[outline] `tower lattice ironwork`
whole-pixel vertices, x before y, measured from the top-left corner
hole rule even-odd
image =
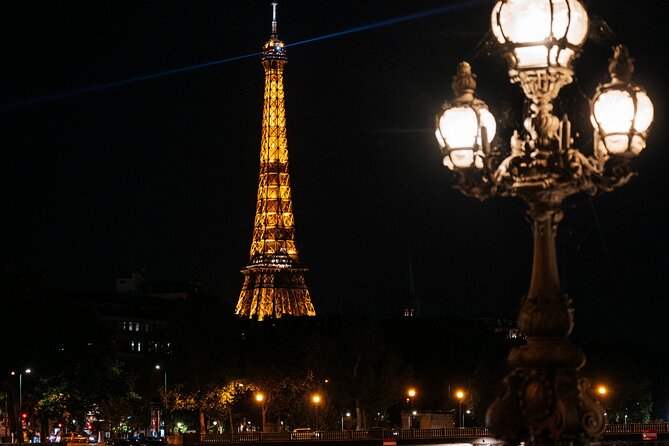
[[[259,180],[254,228],[249,263],[242,271],[244,280],[235,311],[237,315],[252,319],[279,318],[284,315],[301,316],[316,316],[304,276],[308,270],[300,264],[295,241],[295,232],[288,164],[288,152],[283,80],[283,72],[287,57],[283,42],[277,36],[276,1],[273,5],[272,35],[262,48],[261,59],[265,74],[264,103],[263,107]]]

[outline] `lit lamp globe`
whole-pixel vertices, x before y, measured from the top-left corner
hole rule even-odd
[[[614,48],[614,55],[609,65],[609,70],[611,77],[611,82],[599,86],[596,93],[591,102],[591,122],[594,128],[595,139],[595,154],[600,158],[615,155],[635,156],[645,148],[648,132],[653,121],[654,113],[653,104],[644,90],[630,81],[634,70],[633,61],[629,56],[626,47],[619,45]]]
[[[456,97],[455,101],[449,101],[444,104],[441,114],[437,115],[435,135],[444,155],[443,164],[452,170],[458,169],[483,168],[483,161],[490,143],[494,137],[496,130],[495,120],[484,102],[474,97],[474,91],[476,87],[475,75],[472,73],[470,65],[466,62],[461,62],[451,84]]]
[[[586,10],[578,0],[500,0],[493,8],[491,22],[493,34],[501,44],[506,46],[514,69],[558,67],[571,69],[572,63],[588,35],[588,18]]]
[[[562,87],[572,82],[574,60],[580,53],[580,49],[587,37],[589,24],[588,17],[584,7],[578,0],[500,0],[493,9],[491,17],[492,32],[502,47],[508,63],[510,80],[514,83],[519,83],[527,97],[536,103],[546,103],[557,97]]]

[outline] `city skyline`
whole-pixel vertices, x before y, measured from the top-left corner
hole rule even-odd
[[[54,285],[113,290],[114,279],[143,267],[155,280],[194,280],[233,303],[237,299],[251,239],[258,172],[263,73],[259,55],[271,18],[270,1],[253,1],[231,6],[208,1],[190,9],[178,4],[155,6],[141,3],[123,11],[111,5],[45,6],[35,11],[19,5],[7,13],[8,60],[1,112],[5,174],[2,262],[20,270],[43,270]],[[491,2],[394,2],[381,9],[375,2],[347,2],[332,10],[318,3],[286,0],[278,5],[278,32],[289,53],[286,75],[288,134],[296,232],[301,260],[310,270],[306,280],[317,313],[362,311],[385,316],[400,314],[401,295],[409,289],[409,258],[417,297],[424,315],[514,315],[529,284],[531,260],[530,230],[519,201],[495,197],[481,203],[454,190],[452,174],[443,166],[434,134],[434,117],[443,101],[451,98],[450,81],[460,60],[469,60],[478,76],[477,95],[489,104],[501,127],[518,128],[523,93],[508,81],[505,62],[487,43]],[[652,26],[634,27],[635,23],[653,24],[662,3],[649,0],[638,6],[639,21],[630,21],[628,2],[588,2],[592,35],[576,64],[577,80],[564,95],[566,105],[583,108],[599,82],[605,82],[611,45],[624,42],[636,62],[635,81],[647,89],[656,109],[647,149],[633,163],[640,173],[628,185],[599,197],[573,199],[557,234],[561,280],[575,307],[576,330],[587,337],[663,339],[663,322],[655,317],[666,312],[667,220],[661,169],[665,164],[662,74],[653,51],[661,29]],[[591,130],[580,114],[574,125],[584,135]]]

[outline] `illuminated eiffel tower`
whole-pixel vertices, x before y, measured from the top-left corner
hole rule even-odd
[[[256,212],[249,264],[242,270],[244,281],[235,312],[239,316],[261,321],[266,318],[279,318],[284,315],[301,316],[315,316],[315,311],[303,276],[308,270],[300,264],[294,237],[295,230],[289,177],[283,81],[283,68],[287,61],[285,46],[277,36],[276,1],[273,5],[272,35],[262,48],[261,59],[265,74],[265,83],[260,156],[260,168]]]

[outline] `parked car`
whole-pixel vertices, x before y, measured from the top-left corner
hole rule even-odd
[[[138,446],[138,442],[136,440],[132,439],[124,439],[118,438],[116,439],[110,439],[105,442],[108,446]]]
[[[96,441],[95,436],[80,432],[69,432],[65,433],[60,433],[60,443],[95,443]]]
[[[166,445],[166,443],[165,438],[161,437],[143,437],[137,440],[137,444],[140,446],[161,446]]]
[[[312,439],[317,438],[317,433],[310,428],[294,428],[291,433],[291,440],[301,440]]]

